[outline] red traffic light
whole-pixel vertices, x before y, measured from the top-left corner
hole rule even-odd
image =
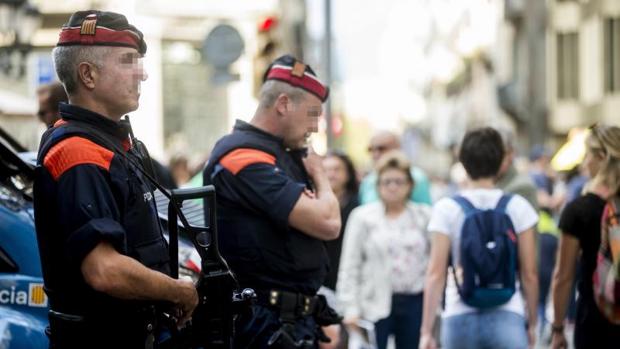
[[[260,22],[258,28],[259,32],[267,32],[273,29],[277,24],[277,19],[274,17],[269,16],[271,17],[267,17]]]

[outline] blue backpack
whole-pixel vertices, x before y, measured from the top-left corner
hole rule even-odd
[[[468,200],[461,196],[452,197],[461,207],[466,215],[461,230],[460,253],[460,264],[462,269],[454,272],[455,280],[459,294],[464,303],[470,306],[478,308],[488,308],[498,306],[509,301],[515,292],[516,288],[517,254],[517,239],[512,222],[506,211],[506,207],[512,196],[508,195],[503,195],[494,209],[481,210],[473,206]]]

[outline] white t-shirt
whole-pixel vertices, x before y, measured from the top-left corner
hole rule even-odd
[[[459,261],[458,248],[460,242],[461,228],[465,218],[464,213],[460,206],[452,198],[443,198],[434,205],[428,227],[428,232],[447,234],[451,241],[451,252],[453,261]],[[517,235],[535,226],[538,220],[538,216],[534,208],[522,197],[518,195],[513,195],[506,208],[506,212],[511,219]],[[450,273],[447,278],[445,309],[441,317],[447,317],[477,311],[477,309],[466,305],[460,298],[453,277]],[[479,209],[490,209],[495,208],[503,193],[501,189],[469,189],[459,193]],[[513,312],[523,316],[525,309],[525,304],[518,284],[517,289],[510,301],[498,307],[499,309]]]

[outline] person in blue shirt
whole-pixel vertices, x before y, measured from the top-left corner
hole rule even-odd
[[[398,136],[392,132],[388,131],[378,131],[371,139],[368,149],[372,158],[374,166],[383,155],[391,150],[400,149],[401,145]],[[410,170],[415,183],[414,189],[411,194],[410,200],[417,203],[431,204],[430,182],[425,172],[421,169],[415,166],[411,166]],[[360,184],[359,193],[359,200],[361,205],[378,201],[379,197],[377,191],[377,174],[374,170],[365,176]]]

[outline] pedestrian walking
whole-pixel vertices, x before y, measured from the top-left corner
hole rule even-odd
[[[574,344],[576,349],[587,348],[618,348],[620,344],[620,325],[614,325],[603,315],[597,306],[593,288],[593,278],[597,263],[597,258],[601,245],[601,224],[603,213],[607,200],[619,194],[620,186],[620,128],[615,126],[598,125],[591,128],[590,133],[586,140],[586,156],[583,163],[591,179],[586,185],[584,194],[567,205],[561,215],[559,226],[560,230],[558,261],[554,272],[553,287],[554,319],[552,325],[552,345],[553,349],[568,348],[564,330],[564,320],[570,299],[571,289],[577,268],[576,263],[580,256],[580,270],[581,278],[578,282],[577,312],[574,331]]]
[[[428,229],[432,234],[431,253],[426,279],[423,318],[421,332],[420,348],[427,349],[438,347],[433,336],[433,327],[446,280],[445,308],[442,314],[441,333],[441,347],[449,349],[488,348],[525,348],[534,346],[538,289],[536,261],[535,227],[538,218],[535,210],[522,196],[505,193],[496,187],[497,174],[504,157],[504,150],[501,137],[493,128],[483,128],[469,131],[460,145],[459,158],[470,180],[470,186],[452,198],[444,198],[434,205]]]
[[[375,167],[382,156],[388,152],[395,150],[399,150],[401,146],[398,136],[392,132],[383,130],[374,134],[370,140],[368,149]],[[415,181],[416,185],[410,196],[411,201],[419,203],[431,204],[430,182],[427,175],[421,168],[412,165],[410,169],[412,176]],[[380,200],[377,189],[377,174],[374,169],[362,179],[359,190],[359,194],[360,204],[365,204],[378,201]]]
[[[424,278],[430,250],[430,238],[426,229],[430,216],[430,206],[409,201],[410,194],[414,189],[415,183],[410,171],[410,163],[403,152],[393,151],[386,154],[380,159],[376,170],[378,178],[377,185],[380,201],[358,207],[351,213],[345,233],[337,291],[338,297],[344,310],[344,324],[354,331],[359,320],[366,320],[374,322],[378,349],[386,349],[389,335],[394,335],[397,349],[415,348],[418,344],[422,312]]]

